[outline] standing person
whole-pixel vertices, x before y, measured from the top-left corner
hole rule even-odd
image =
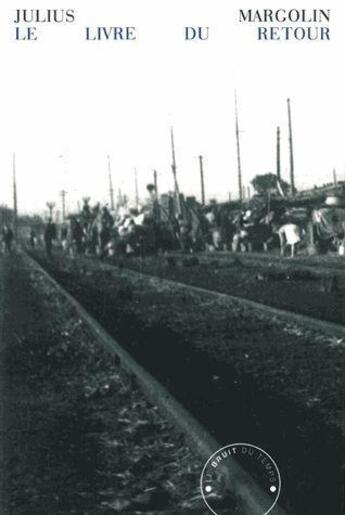
[[[285,247],[290,246],[291,248],[291,258],[295,257],[295,247],[302,239],[301,231],[298,225],[291,223],[286,223],[278,230],[278,234],[280,241],[280,248],[281,256],[284,256]]]
[[[47,256],[51,259],[52,253],[52,246],[53,242],[56,238],[56,227],[54,223],[52,222],[52,218],[49,218],[44,232],[44,238]]]
[[[76,218],[72,227],[72,237],[74,244],[75,242],[76,250],[77,254],[81,254],[83,250],[83,238],[84,234],[82,226],[79,218]]]
[[[191,227],[189,222],[184,218],[182,214],[178,214],[177,221],[179,229],[179,235],[180,245],[182,252],[188,252],[188,253],[192,251],[192,240],[190,235]]]
[[[33,228],[30,231],[29,238],[29,242],[32,249],[34,249],[36,245],[36,234]]]
[[[9,253],[10,253],[12,249],[12,245],[14,237],[14,234],[12,230],[9,226],[5,225],[2,232],[2,236],[5,247],[5,250]]]
[[[68,246],[68,226],[65,224],[61,227],[60,236],[62,248],[65,252],[67,250]]]

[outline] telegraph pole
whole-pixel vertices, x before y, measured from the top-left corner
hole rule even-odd
[[[17,197],[17,193],[16,172],[16,166],[15,153],[13,153],[13,230],[15,237],[17,234],[17,226],[18,214]]]
[[[62,222],[64,222],[66,217],[66,202],[65,204],[66,196],[67,192],[63,189],[60,193],[62,201]]]
[[[202,205],[205,205],[205,192],[204,177],[203,160],[203,156],[199,154],[200,175],[201,185],[201,201]]]
[[[335,187],[337,187],[338,183],[337,185],[337,180],[336,171],[334,167],[333,172],[333,182]]]
[[[278,125],[276,135],[276,172],[277,178],[280,182],[281,178],[281,166],[280,147],[280,128]]]
[[[111,169],[110,157],[111,156],[107,155],[108,169],[108,173],[109,189],[110,201],[111,211],[115,211],[114,193],[112,180]]]
[[[121,188],[118,188],[118,205],[121,206],[122,206],[123,199],[122,194]]]
[[[289,136],[289,140],[290,162],[290,179],[291,191],[291,195],[294,195],[295,191],[295,187],[294,166],[294,162],[293,147],[292,128],[291,115],[290,100],[288,97],[287,101],[288,111]]]
[[[155,170],[153,170],[154,183],[155,189],[155,193],[158,200],[158,186],[157,171]]]
[[[177,179],[176,168],[176,157],[175,152],[174,135],[173,128],[171,125],[171,140],[172,160],[172,164],[171,166],[174,180],[175,192],[176,203],[178,214],[182,213],[181,212],[180,194]]]
[[[161,217],[161,213],[159,201],[158,186],[157,170],[153,170],[154,187],[153,208],[153,216],[155,220],[159,221]]]
[[[135,188],[135,198],[136,208],[140,207],[139,206],[139,200],[138,183],[137,170],[138,169],[134,168],[134,172]]]
[[[239,127],[238,116],[237,95],[235,90],[235,112],[236,122],[235,126],[236,138],[237,153],[238,175],[238,183],[239,199],[241,203],[243,199],[242,182],[241,158],[240,149]]]

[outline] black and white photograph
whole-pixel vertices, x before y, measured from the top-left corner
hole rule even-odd
[[[345,85],[343,59],[345,44],[345,6],[332,0],[322,5],[306,0],[302,3],[212,0],[83,0],[43,2],[3,0],[0,7],[1,98],[0,193],[0,515],[343,515],[345,504],[344,473],[345,259]]]

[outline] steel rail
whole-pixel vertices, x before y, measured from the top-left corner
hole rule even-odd
[[[229,305],[234,304],[259,312],[265,315],[269,318],[276,317],[288,323],[297,324],[311,329],[318,332],[332,337],[336,336],[345,340],[345,326],[334,322],[326,321],[309,316],[278,308],[242,297],[221,292],[173,280],[128,268],[106,263],[100,263],[100,268],[110,269],[115,268],[121,270],[125,270],[127,274],[135,276],[144,276],[149,279],[153,284],[156,281],[164,282],[168,285],[197,293],[214,297],[229,303]]]
[[[291,269],[292,265],[296,269],[310,271],[318,275],[333,275],[337,274],[341,275],[345,275],[345,264],[337,263],[339,262],[333,264],[338,266],[327,265],[326,263],[308,263],[304,261],[308,258],[305,256],[298,256],[294,258],[284,257],[268,253],[250,252],[240,252],[221,251],[217,252],[209,253],[206,252],[198,254],[197,257],[204,261],[221,259],[220,260],[224,262],[228,259],[238,260],[244,262],[259,262],[272,268]],[[178,257],[180,255],[176,253],[171,253],[174,257]],[[190,257],[190,254],[184,254],[183,257]],[[333,260],[338,259],[334,255]],[[271,263],[266,263],[271,259]]]

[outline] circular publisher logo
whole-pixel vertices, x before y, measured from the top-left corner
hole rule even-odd
[[[280,494],[281,486],[281,479],[278,467],[273,459],[267,452],[260,448],[248,443],[234,443],[226,446],[218,450],[209,458],[204,467],[201,475],[200,486],[203,499],[210,511],[215,515],[221,515],[227,513],[242,513],[239,503],[238,487],[231,488],[231,477],[238,473],[233,469],[239,465],[253,480],[253,484],[267,495],[260,497],[261,512],[254,512],[258,515],[268,515],[277,503]],[[250,483],[246,482],[244,489],[250,487]],[[231,465],[231,461],[236,462]]]

